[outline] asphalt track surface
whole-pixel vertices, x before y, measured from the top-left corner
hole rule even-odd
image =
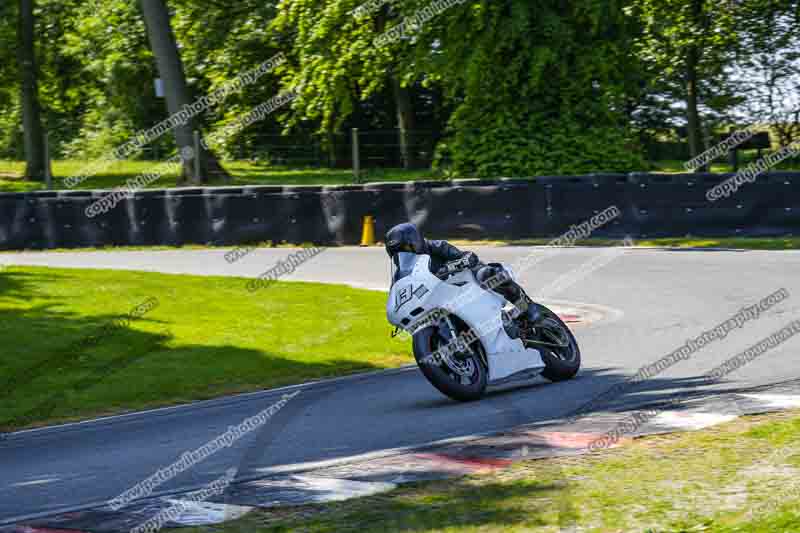
[[[517,273],[530,294],[536,294],[566,273],[572,273],[572,281],[546,293],[547,298],[608,307],[606,319],[574,329],[582,349],[583,369],[575,380],[554,384],[541,379],[494,390],[480,403],[459,404],[441,396],[414,367],[250,394],[88,422],[16,433],[0,442],[0,524],[101,504],[178,459],[181,454],[199,448],[234,425],[274,404],[285,393],[300,390],[262,429],[249,434],[156,489],[153,495],[195,489],[224,475],[231,466],[239,468],[239,480],[275,473],[301,471],[321,462],[345,460],[353,456],[510,428],[523,423],[556,421],[613,385],[682,345],[685,341],[722,322],[782,287],[789,291],[790,298],[660,374],[636,386],[595,411],[613,411],[656,401],[696,386],[700,375],[800,317],[800,252],[634,249],[617,254],[598,248],[553,249],[518,247],[473,247],[483,260],[510,263],[529,254],[548,256],[529,270]],[[224,260],[225,250],[0,254],[0,264],[15,264],[143,270],[176,273],[253,277],[275,265],[293,249],[260,249],[231,265]],[[388,261],[382,249],[339,248],[326,250],[283,279],[343,283],[381,290],[388,285]],[[800,338],[793,338],[703,392],[733,391],[800,378]],[[603,265],[596,270],[586,269],[593,259]],[[242,297],[260,297],[244,292]]]

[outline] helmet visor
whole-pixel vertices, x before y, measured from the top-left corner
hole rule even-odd
[[[411,274],[419,258],[417,254],[409,252],[399,252],[391,258],[391,285]]]

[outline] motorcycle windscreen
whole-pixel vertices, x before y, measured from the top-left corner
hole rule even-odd
[[[391,257],[391,283],[392,285],[401,279],[410,275],[419,258],[417,254],[406,252],[400,252]]]

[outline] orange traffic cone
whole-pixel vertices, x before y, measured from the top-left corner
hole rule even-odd
[[[361,246],[370,246],[375,245],[375,239],[374,216],[364,216],[363,221],[363,226],[362,235]]]

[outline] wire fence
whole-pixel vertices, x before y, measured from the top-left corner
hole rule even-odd
[[[436,145],[442,138],[440,133],[431,130],[369,129],[355,129],[326,135],[317,135],[304,132],[286,135],[277,133],[252,133],[224,146],[211,146],[222,161],[246,161],[264,167],[275,167],[285,170],[322,169],[352,169],[355,180],[362,172],[396,169],[419,170],[433,167]],[[45,137],[46,154],[49,160],[82,161],[89,167],[104,167],[107,171],[125,161],[162,161],[174,156],[177,152],[171,135],[166,135],[146,145],[125,159],[113,160],[112,151],[121,142],[96,142],[90,150],[74,140],[74,132],[68,125],[63,127],[47,127]],[[25,159],[21,131],[0,155],[0,159],[20,162]],[[197,130],[194,134],[195,152],[205,137]],[[101,164],[104,160],[111,162],[105,166]]]
[[[442,171],[434,174],[443,176],[452,175],[447,150],[438,150],[449,138],[440,131],[419,129],[410,130],[392,129],[353,129],[323,135],[301,132],[289,134],[255,132],[239,137],[236,141],[220,147],[217,154],[224,161],[247,162],[255,166],[250,173],[257,182],[268,181],[256,176],[259,172],[265,176],[272,170],[284,172],[314,169],[332,169],[342,178],[341,171],[351,171],[351,178],[343,180],[357,183],[372,179],[384,172],[398,170],[429,171],[435,166]],[[90,157],[78,150],[74,128],[69,124],[46,127],[47,152],[49,159],[60,161],[59,174],[64,174],[65,163],[90,167],[104,159],[97,148]],[[664,170],[674,172],[686,172],[682,164],[690,159],[687,144],[679,140],[667,141],[656,141],[652,139],[642,144],[649,167],[640,170]],[[110,163],[122,167],[125,161],[155,162],[168,160],[176,154],[173,136],[168,133],[148,144],[127,159]],[[726,164],[735,169],[761,157],[763,148],[769,151],[771,137],[764,132],[760,143],[743,152],[732,151],[716,159],[715,164]],[[23,161],[22,136],[20,131],[11,149],[7,147],[1,157],[18,161]],[[192,174],[198,183],[210,176],[200,176],[200,165],[193,165]],[[119,142],[104,142],[94,146],[106,146],[107,158]],[[60,176],[47,182],[46,189],[58,188]],[[202,135],[199,131],[195,133],[195,151],[199,149]],[[125,170],[116,172],[108,169],[107,176],[125,174]],[[12,173],[3,164],[0,173],[7,176]],[[716,139],[708,138],[705,144],[712,146]],[[181,181],[170,173],[170,179],[177,184]],[[94,186],[105,187],[106,183],[98,182]],[[103,170],[95,175],[103,177]],[[18,163],[14,170],[20,173]]]
[[[376,168],[430,168],[434,160],[435,147],[439,139],[438,135],[431,131],[418,130],[402,132],[398,130],[365,130],[353,129],[349,132],[333,134],[324,139],[313,138],[297,135],[259,134],[236,146],[232,151],[233,159],[246,160],[286,167],[357,168],[365,169]]]

